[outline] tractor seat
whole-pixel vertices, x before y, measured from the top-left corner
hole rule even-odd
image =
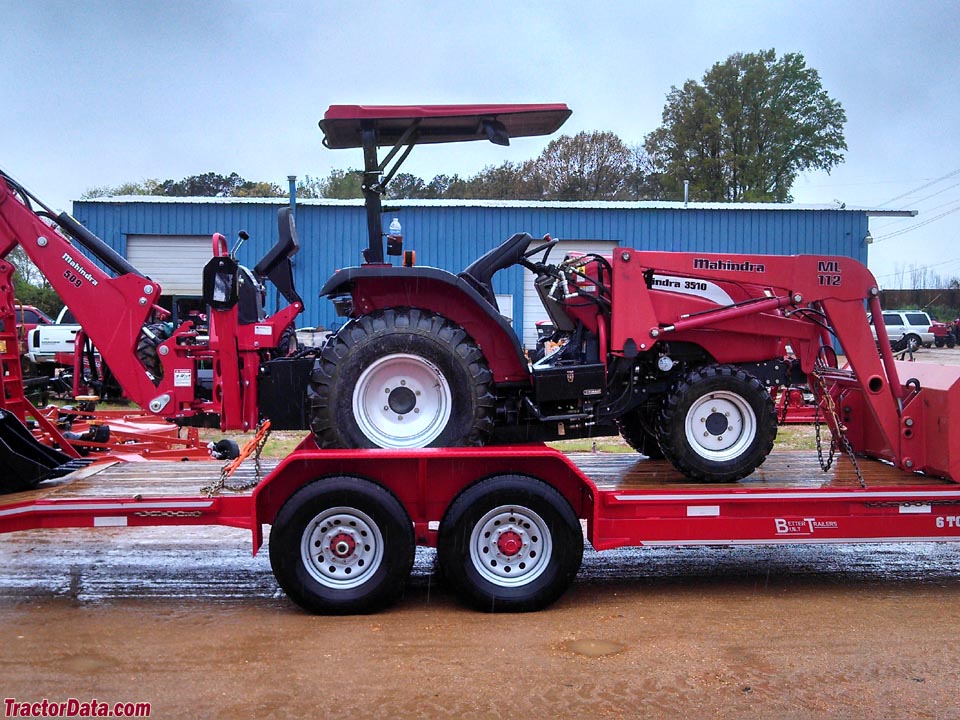
[[[517,264],[524,254],[533,238],[527,233],[517,233],[473,262],[457,275],[483,296],[493,307],[498,308],[492,285],[492,277],[498,271]]]
[[[299,251],[299,243],[292,217],[292,210],[288,207],[280,209],[278,213],[279,240],[255,266],[254,271],[261,277],[268,277],[284,261],[291,257]]]

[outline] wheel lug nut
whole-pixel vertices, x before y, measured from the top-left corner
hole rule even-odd
[[[406,381],[405,380],[401,380],[400,383],[401,386],[405,386],[406,385]]]
[[[418,413],[420,412],[419,408],[414,408],[414,413]]]
[[[389,406],[385,406],[383,407],[384,411],[389,411]]]

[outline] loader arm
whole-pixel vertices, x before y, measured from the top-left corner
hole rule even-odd
[[[918,451],[907,449],[919,444],[920,432],[902,433],[904,388],[888,342],[881,336],[878,348],[870,330],[865,308],[880,314],[876,280],[866,267],[852,258],[819,256],[771,256],[657,252],[623,250],[613,257],[613,281],[614,305],[619,310],[612,316],[610,349],[613,354],[625,355],[643,351],[658,341],[683,339],[691,333],[713,330],[763,337],[780,338],[789,343],[804,372],[809,375],[820,370],[822,345],[833,345],[828,327],[839,342],[849,367],[847,371],[831,371],[824,382],[835,401],[854,392],[858,401],[849,405],[859,412],[842,418],[864,442],[855,443],[857,450],[916,471]],[[760,289],[759,296],[748,302],[669,318],[655,312],[650,293],[642,290],[653,273],[747,285]],[[819,324],[806,318],[818,313],[824,320]],[[940,468],[950,462],[937,462]]]

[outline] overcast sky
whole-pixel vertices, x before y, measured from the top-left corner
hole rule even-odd
[[[66,209],[88,188],[150,178],[175,179],[210,171],[285,184],[287,175],[323,177],[333,168],[360,167],[359,150],[324,150],[317,122],[329,104],[393,104],[565,102],[575,111],[562,132],[611,130],[633,145],[658,126],[666,94],[737,51],[801,52],[820,73],[824,87],[846,109],[847,160],[829,175],[819,172],[803,175],[793,189],[794,201],[919,210],[914,219],[872,218],[869,263],[883,286],[895,286],[897,273],[911,265],[928,267],[944,276],[960,275],[960,2],[945,2],[586,2],[581,1],[394,2],[221,2],[113,2],[0,0],[0,166],[55,208]],[[485,143],[417,148],[403,168],[427,179],[438,173],[472,175],[487,165],[536,157],[549,139],[517,139],[509,149]]]

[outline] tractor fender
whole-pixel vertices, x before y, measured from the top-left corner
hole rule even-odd
[[[407,268],[382,265],[369,267],[357,267],[338,270],[322,287],[319,294],[330,298],[350,294],[353,302],[350,317],[357,317],[378,310],[403,307],[425,309],[443,316],[463,327],[481,348],[492,373],[495,383],[530,382],[530,373],[527,359],[519,339],[507,320],[464,279],[444,270],[428,267]]]

